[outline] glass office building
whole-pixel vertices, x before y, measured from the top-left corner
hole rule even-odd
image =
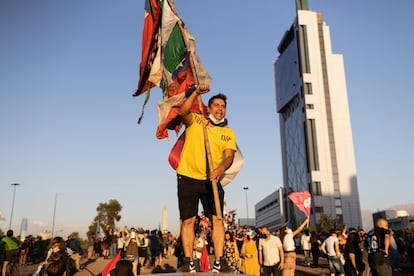
[[[306,1],[297,1],[297,16],[290,28],[284,35],[278,46],[279,55],[275,63],[276,101],[280,124],[284,186],[287,192],[309,190],[312,195],[312,209],[311,222],[317,223],[322,213],[326,214],[333,218],[337,218],[350,227],[362,227],[354,151],[343,60],[342,55],[332,53],[329,28],[323,18],[322,13],[314,12],[307,9]],[[289,219],[294,227],[305,217],[297,208],[287,207]]]

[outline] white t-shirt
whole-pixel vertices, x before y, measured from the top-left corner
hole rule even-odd
[[[271,235],[269,240],[264,239],[260,239],[259,242],[259,248],[262,252],[263,258],[263,265],[267,266],[271,266],[275,265],[280,262],[279,249],[282,245],[281,241],[278,237]]]
[[[301,237],[301,245],[303,250],[310,250],[310,244],[309,246],[310,240],[310,235],[305,235],[304,233]]]
[[[326,251],[328,256],[332,256],[330,257],[336,256],[335,244],[338,244],[339,242],[338,238],[333,236],[330,236],[323,242],[322,247],[324,247]]]
[[[289,228],[283,239],[283,248],[285,252],[295,251],[295,243],[293,237],[292,230],[290,229]]]

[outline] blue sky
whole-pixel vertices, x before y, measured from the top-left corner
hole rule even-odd
[[[171,132],[171,140],[156,140],[155,133],[157,118],[155,107],[161,93],[159,88],[154,88],[141,125],[136,124],[144,98],[131,96],[137,85],[140,58],[144,1],[77,0],[69,1],[38,0],[0,1],[0,130],[0,211],[8,220],[0,223],[1,230],[8,228],[12,202],[13,183],[18,183],[13,218],[13,228],[18,230],[22,218],[29,218],[29,232],[36,234],[41,229],[51,229],[55,197],[57,193],[55,231],[65,236],[71,231],[85,232],[96,214],[97,204],[116,198],[123,206],[119,225],[157,227],[161,221],[162,208],[167,208],[169,229],[178,230],[178,214],[175,173],[166,161],[176,136]],[[413,89],[409,82],[413,76],[414,38],[410,20],[414,2],[410,0],[401,0],[395,3],[383,0],[375,1],[344,0],[330,1],[314,0],[309,3],[311,9],[323,12],[325,20],[330,27],[333,51],[344,56],[345,67],[361,202],[362,209],[376,210],[413,201],[412,171],[414,162]],[[237,209],[239,217],[246,217],[246,202],[243,187],[247,187],[249,218],[254,216],[254,204],[282,185],[282,175],[278,117],[276,112],[273,65],[278,55],[276,46],[295,18],[294,1],[258,1],[176,0],[177,9],[197,41],[197,50],[203,64],[213,78],[211,94],[221,92],[229,96],[228,119],[236,134],[246,160],[245,166],[233,183],[226,187],[228,209]]]

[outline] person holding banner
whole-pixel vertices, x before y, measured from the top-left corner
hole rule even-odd
[[[282,272],[282,276],[295,276],[296,256],[296,250],[294,238],[296,236],[302,231],[309,221],[309,217],[307,217],[301,225],[294,231],[286,226],[288,225],[283,226],[280,230],[284,253],[284,268]]]
[[[215,260],[212,271],[216,273],[232,271],[222,259],[224,244],[224,225],[221,216],[216,215],[223,210],[216,211],[213,195],[212,182],[217,182],[218,195],[221,209],[223,208],[224,191],[219,181],[224,172],[232,165],[236,148],[236,137],[234,131],[227,126],[227,120],[225,120],[227,99],[225,95],[219,94],[212,97],[208,103],[208,121],[202,114],[191,112],[193,105],[198,97],[200,102],[201,94],[208,92],[210,88],[208,84],[199,84],[194,90],[189,93],[180,108],[179,117],[186,127],[185,134],[185,140],[176,171],[177,175],[178,199],[181,223],[181,236],[185,258],[184,263],[180,270],[184,272],[195,272],[195,266],[193,260],[194,226],[198,210],[199,201],[201,201],[205,214],[212,216],[212,241],[214,245]],[[211,150],[212,168],[209,168],[206,155]],[[207,139],[209,147],[205,147]],[[207,137],[203,136],[206,131]]]

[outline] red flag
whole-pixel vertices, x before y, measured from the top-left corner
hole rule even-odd
[[[115,269],[117,263],[121,258],[121,249],[114,257],[104,268],[101,274],[103,275],[101,276],[106,276],[110,275],[110,271],[114,269]]]
[[[235,213],[237,209],[232,210],[228,211],[228,216],[231,216]]]
[[[137,96],[145,92],[150,88],[156,85],[148,80],[150,73],[152,65],[153,58],[155,58],[155,53],[157,45],[156,34],[158,34],[161,17],[161,8],[159,0],[145,0],[145,13],[143,30],[142,37],[142,50],[140,68],[140,74],[138,83],[138,87],[136,91],[132,96]]]
[[[308,217],[310,216],[311,202],[311,194],[307,191],[303,191],[305,192],[293,192],[288,195],[289,199],[291,199],[296,206]]]
[[[209,258],[207,249],[206,245],[204,245],[200,260],[200,268],[201,272],[208,272],[210,271],[209,262]]]

